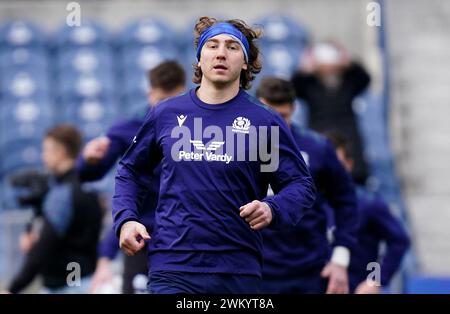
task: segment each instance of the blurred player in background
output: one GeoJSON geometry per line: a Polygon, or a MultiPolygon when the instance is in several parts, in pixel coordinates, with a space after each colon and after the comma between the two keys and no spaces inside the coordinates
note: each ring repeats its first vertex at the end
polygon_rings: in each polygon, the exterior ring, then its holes
{"type": "MultiPolygon", "coordinates": [[[[105,136],[94,139],[87,143],[77,164],[77,170],[82,181],[90,181],[99,180],[106,175],[123,155],[132,142],[133,138],[143,123],[145,115],[150,107],[144,106],[140,114],[133,119],[122,121],[111,127],[105,136]]],[[[156,105],[164,99],[178,95],[184,91],[186,80],[184,71],[181,65],[174,61],[165,61],[149,71],[149,81],[151,88],[147,99],[151,107],[156,105]]],[[[111,262],[117,254],[119,247],[119,241],[112,228],[101,243],[99,250],[99,258],[96,271],[92,281],[91,292],[95,292],[105,283],[112,279],[111,262]]],[[[124,260],[123,284],[122,289],[123,293],[134,293],[133,280],[138,274],[148,275],[147,256],[147,251],[143,250],[134,256],[126,256],[124,260]]],[[[157,204],[159,189],[159,177],[160,169],[158,166],[153,173],[147,196],[140,217],[148,230],[153,230],[154,213],[157,204]]]]}
{"type": "MultiPolygon", "coordinates": [[[[273,228],[294,225],[299,221],[303,213],[312,206],[315,198],[314,184],[307,168],[286,125],[279,115],[266,108],[244,91],[260,70],[259,51],[255,41],[260,35],[240,20],[219,21],[208,17],[201,17],[195,25],[195,41],[198,63],[195,67],[194,82],[201,85],[181,96],[170,99],[151,109],[134,142],[121,161],[116,178],[116,190],[113,200],[113,214],[116,233],[120,236],[120,245],[126,254],[133,255],[145,246],[145,240],[150,240],[150,266],[149,289],[151,293],[255,293],[259,291],[262,262],[262,237],[259,230],[269,226],[273,228]],[[235,151],[252,151],[248,139],[250,126],[274,127],[280,133],[269,140],[280,143],[273,148],[270,161],[239,159],[235,151]],[[151,241],[145,226],[139,222],[139,211],[153,172],[160,162],[162,167],[160,192],[151,241]],[[263,173],[262,166],[276,161],[274,169],[263,173]],[[266,196],[269,182],[275,192],[275,196],[266,196]],[[245,139],[244,144],[233,140],[237,138],[245,139]]],[[[254,127],[260,139],[267,138],[263,131],[254,127]]]]}
{"type": "Polygon", "coordinates": [[[367,88],[370,82],[370,76],[362,66],[351,60],[347,51],[332,41],[318,43],[307,50],[303,56],[299,71],[293,76],[292,81],[298,98],[304,100],[309,110],[309,127],[318,132],[337,130],[349,137],[355,148],[355,165],[352,174],[357,183],[364,184],[368,174],[367,167],[363,153],[364,149],[352,104],[355,97],[367,88]]]}
{"type": "Polygon", "coordinates": [[[350,253],[356,242],[355,234],[357,222],[355,192],[351,179],[338,160],[332,144],[323,136],[313,131],[291,124],[291,118],[294,110],[295,92],[290,82],[276,77],[264,77],[258,87],[256,94],[260,101],[270,106],[275,110],[280,113],[290,127],[294,138],[313,177],[318,193],[313,210],[306,212],[301,221],[295,226],[274,231],[269,229],[263,231],[264,243],[263,292],[270,293],[348,293],[348,277],[347,270],[350,257],[350,253]],[[327,214],[322,205],[326,201],[332,206],[336,219],[335,239],[332,252],[327,237],[327,214]]]}
{"type": "Polygon", "coordinates": [[[102,210],[98,196],[94,193],[85,191],[81,188],[75,168],[75,164],[81,145],[81,136],[76,128],[65,125],[61,125],[53,128],[48,131],[43,142],[43,148],[42,159],[45,166],[53,176],[49,185],[49,189],[43,200],[42,209],[43,225],[37,237],[28,239],[26,244],[22,243],[22,248],[28,251],[23,266],[10,285],[9,289],[10,293],[17,293],[23,290],[38,274],[43,276],[44,291],[51,293],[87,293],[89,286],[89,278],[94,273],[97,257],[97,247],[101,226],[102,210]],[[77,263],[81,279],[78,285],[68,286],[69,263],[77,263]]]}
{"type": "MultiPolygon", "coordinates": [[[[357,205],[360,217],[357,233],[358,242],[352,255],[349,269],[350,281],[350,291],[359,294],[369,293],[374,294],[381,293],[380,288],[388,286],[391,279],[401,264],[401,262],[409,247],[409,237],[402,224],[391,212],[387,203],[379,196],[366,190],[362,186],[357,186],[357,205]],[[368,280],[377,278],[366,278],[369,274],[367,267],[370,262],[379,262],[381,271],[378,283],[368,280]],[[384,254],[380,256],[380,244],[385,241],[386,247],[384,254]]],[[[347,171],[351,173],[354,166],[351,144],[344,136],[336,132],[329,132],[325,135],[332,141],[339,159],[347,171]]]]}

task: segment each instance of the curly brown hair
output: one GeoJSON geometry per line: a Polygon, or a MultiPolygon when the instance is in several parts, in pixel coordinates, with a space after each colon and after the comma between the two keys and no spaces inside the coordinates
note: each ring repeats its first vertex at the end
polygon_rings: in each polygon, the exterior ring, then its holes
{"type": "MultiPolygon", "coordinates": [[[[218,23],[223,22],[229,23],[236,27],[247,39],[249,43],[249,57],[247,70],[241,70],[240,81],[241,88],[248,90],[251,86],[251,82],[262,69],[262,64],[261,64],[259,47],[256,45],[255,40],[261,37],[261,31],[250,28],[244,21],[238,19],[224,20],[218,20],[215,18],[204,16],[199,18],[194,28],[195,36],[194,42],[196,49],[198,46],[200,35],[208,28],[218,23]]],[[[203,72],[197,63],[193,64],[194,72],[192,80],[195,84],[200,84],[202,79],[203,72]]]]}

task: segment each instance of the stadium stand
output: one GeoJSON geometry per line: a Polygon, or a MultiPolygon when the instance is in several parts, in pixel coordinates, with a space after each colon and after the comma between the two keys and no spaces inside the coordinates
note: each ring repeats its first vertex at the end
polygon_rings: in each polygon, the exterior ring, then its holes
{"type": "MultiPolygon", "coordinates": [[[[95,19],[84,19],[81,27],[59,26],[56,30],[45,32],[37,25],[25,20],[3,21],[0,25],[0,209],[0,216],[15,212],[21,214],[10,214],[17,226],[24,221],[25,212],[10,210],[18,207],[15,198],[18,192],[11,189],[7,181],[8,176],[18,169],[40,167],[40,146],[43,133],[50,126],[58,122],[69,122],[78,126],[84,133],[85,140],[98,136],[119,117],[130,117],[146,102],[147,82],[146,71],[165,59],[179,59],[188,72],[188,83],[196,53],[192,48],[192,21],[175,31],[174,24],[150,12],[150,17],[133,20],[113,31],[95,19]]],[[[368,184],[372,190],[383,195],[392,206],[393,210],[408,224],[405,203],[401,195],[399,179],[396,174],[394,154],[391,149],[389,129],[383,92],[368,90],[355,101],[354,109],[359,119],[359,126],[362,131],[371,172],[368,184]]],[[[270,74],[288,78],[295,70],[307,44],[311,42],[313,36],[300,20],[284,14],[271,14],[267,16],[259,16],[252,20],[264,30],[264,38],[261,42],[264,69],[252,86],[256,86],[263,75],[270,74]]],[[[8,280],[15,267],[10,264],[21,254],[12,246],[20,231],[5,227],[5,220],[0,219],[0,238],[11,240],[0,241],[0,281],[8,280]]],[[[397,292],[417,293],[450,291],[448,281],[440,277],[411,276],[415,269],[408,269],[397,292]]],[[[306,107],[299,103],[294,120],[306,125],[307,115],[306,107]]],[[[99,187],[111,191],[112,176],[108,176],[99,187]]]]}

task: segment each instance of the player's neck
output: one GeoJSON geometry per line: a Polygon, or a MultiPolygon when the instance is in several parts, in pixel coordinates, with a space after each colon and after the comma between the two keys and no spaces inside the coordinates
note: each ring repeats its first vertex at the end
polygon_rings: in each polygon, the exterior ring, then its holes
{"type": "Polygon", "coordinates": [[[208,104],[220,104],[228,101],[234,98],[239,92],[239,80],[236,81],[229,84],[223,85],[218,85],[206,80],[203,80],[201,85],[197,91],[197,95],[200,100],[208,104]]]}

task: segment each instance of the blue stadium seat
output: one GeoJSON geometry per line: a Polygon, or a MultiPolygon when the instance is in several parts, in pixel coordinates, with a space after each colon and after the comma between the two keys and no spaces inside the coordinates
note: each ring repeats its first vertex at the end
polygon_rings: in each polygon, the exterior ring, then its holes
{"type": "MultiPolygon", "coordinates": [[[[175,39],[176,43],[179,48],[180,52],[184,52],[188,50],[189,49],[194,50],[194,28],[196,20],[196,19],[188,23],[186,27],[184,27],[183,31],[180,32],[175,35],[175,39]]],[[[194,52],[194,57],[195,55],[195,50],[194,52]]]]}
{"type": "Polygon", "coordinates": [[[139,96],[143,95],[145,100],[149,87],[148,76],[148,71],[164,61],[172,59],[177,59],[177,50],[170,48],[164,51],[155,46],[145,46],[135,49],[126,49],[122,57],[122,74],[120,77],[122,81],[119,86],[124,87],[120,89],[120,96],[123,98],[130,94],[136,93],[139,96]]]}
{"type": "Polygon", "coordinates": [[[121,51],[121,62],[123,71],[134,71],[138,70],[146,72],[156,66],[163,61],[171,59],[176,59],[178,56],[178,52],[175,46],[169,44],[164,46],[156,45],[148,45],[136,47],[130,46],[124,47],[121,51]]]}
{"type": "Polygon", "coordinates": [[[261,46],[262,58],[263,64],[263,68],[266,74],[274,75],[282,78],[289,79],[296,70],[298,66],[300,58],[302,55],[304,50],[301,47],[288,45],[278,43],[274,44],[267,44],[267,43],[261,46]]]}
{"type": "Polygon", "coordinates": [[[45,105],[41,105],[29,100],[23,100],[15,103],[3,103],[0,107],[0,132],[0,145],[3,146],[12,142],[26,140],[34,140],[42,137],[46,130],[53,123],[53,118],[52,107],[45,105]]]}
{"type": "Polygon", "coordinates": [[[93,99],[87,99],[83,101],[65,105],[65,117],[67,122],[72,123],[77,126],[87,140],[98,136],[105,132],[118,117],[117,106],[113,101],[107,102],[95,98],[93,99]]]}
{"type": "Polygon", "coordinates": [[[10,106],[14,106],[21,102],[31,102],[36,103],[40,106],[48,107],[52,107],[54,102],[52,96],[49,92],[45,91],[37,91],[33,92],[30,96],[24,96],[13,94],[7,91],[0,97],[0,107],[10,106]]]}
{"type": "Polygon", "coordinates": [[[30,22],[22,20],[15,20],[3,24],[0,28],[0,47],[45,47],[46,37],[36,25],[30,22]]]}
{"type": "Polygon", "coordinates": [[[114,75],[114,57],[111,49],[103,48],[81,47],[83,48],[75,48],[62,51],[59,55],[57,66],[57,71],[64,74],[67,71],[75,73],[91,73],[108,72],[110,76],[114,75]]]}
{"type": "Polygon", "coordinates": [[[353,102],[353,109],[356,115],[359,129],[361,133],[365,148],[365,154],[368,162],[373,165],[380,162],[392,162],[393,156],[389,144],[385,118],[383,112],[382,100],[381,95],[375,94],[368,90],[359,95],[353,102]]]}
{"type": "Polygon", "coordinates": [[[278,15],[274,14],[263,18],[257,21],[255,24],[262,27],[263,31],[263,36],[261,40],[263,44],[268,43],[277,43],[288,44],[303,47],[307,45],[309,41],[309,35],[305,28],[296,21],[295,19],[288,16],[278,15]]]}
{"type": "Polygon", "coordinates": [[[14,69],[10,70],[6,69],[2,74],[0,84],[2,87],[4,95],[19,98],[31,97],[39,93],[48,93],[50,89],[49,84],[49,80],[48,73],[37,70],[33,70],[21,71],[16,72],[14,69]]]}
{"type": "Polygon", "coordinates": [[[25,47],[4,48],[0,49],[0,67],[1,71],[13,71],[17,72],[30,70],[34,70],[43,72],[48,70],[48,58],[47,50],[41,47],[35,47],[29,48],[25,47]]]}
{"type": "Polygon", "coordinates": [[[145,95],[149,92],[149,87],[148,74],[143,71],[130,71],[125,72],[123,76],[123,82],[121,92],[122,96],[130,94],[134,94],[145,95]]]}
{"type": "Polygon", "coordinates": [[[186,49],[182,51],[180,51],[179,57],[178,59],[185,71],[186,75],[186,82],[187,88],[191,88],[195,86],[195,85],[192,81],[193,74],[194,70],[193,69],[193,64],[197,64],[196,54],[195,50],[192,43],[191,42],[190,46],[186,47],[186,49]]]}
{"type": "Polygon", "coordinates": [[[0,150],[8,153],[2,156],[0,167],[0,176],[4,177],[20,169],[33,169],[42,167],[41,158],[41,149],[42,137],[37,137],[33,139],[21,140],[17,140],[4,145],[0,145],[0,150]]]}
{"type": "Polygon", "coordinates": [[[173,29],[166,23],[159,19],[151,17],[147,17],[137,21],[134,21],[125,26],[123,30],[116,39],[117,44],[122,47],[150,45],[161,45],[168,44],[173,45],[176,35],[173,29]]]}
{"type": "Polygon", "coordinates": [[[107,30],[102,25],[95,21],[84,19],[80,27],[71,27],[65,24],[59,29],[54,38],[53,41],[54,46],[60,51],[67,49],[72,49],[78,47],[98,47],[107,48],[111,47],[111,36],[107,30]]]}
{"type": "Polygon", "coordinates": [[[61,75],[59,79],[59,88],[58,95],[63,101],[67,101],[67,99],[76,98],[83,98],[98,97],[113,94],[115,90],[114,87],[115,86],[114,77],[110,75],[110,73],[101,72],[97,75],[93,73],[81,74],[77,75],[69,72],[65,75],[61,75]]]}

